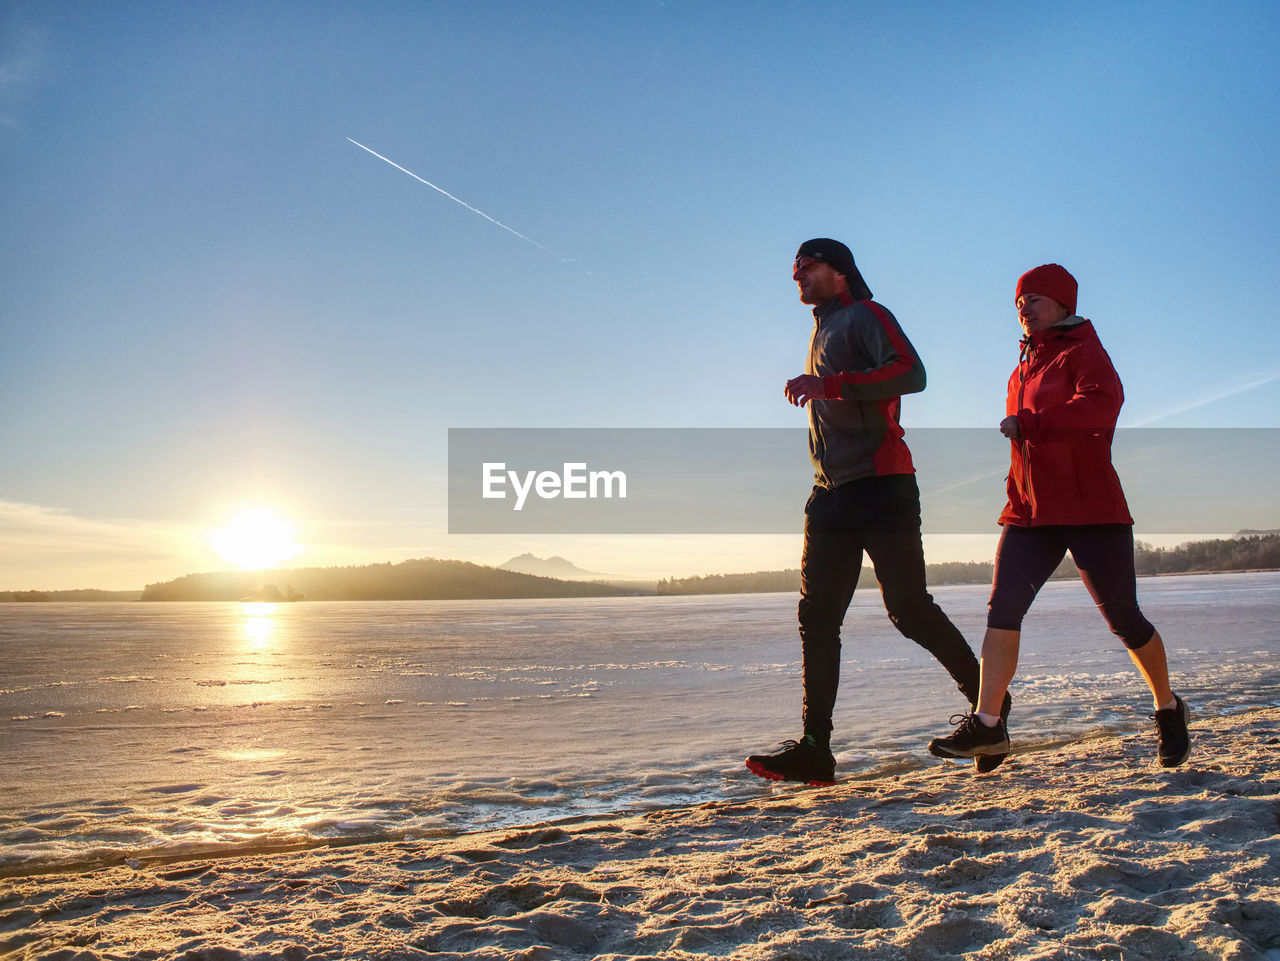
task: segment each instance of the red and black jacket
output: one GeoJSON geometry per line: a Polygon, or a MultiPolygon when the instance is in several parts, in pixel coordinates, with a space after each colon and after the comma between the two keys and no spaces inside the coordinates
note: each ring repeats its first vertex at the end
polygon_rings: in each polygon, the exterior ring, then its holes
{"type": "Polygon", "coordinates": [[[809,403],[810,451],[817,486],[832,488],[866,476],[914,473],[914,465],[899,422],[901,394],[923,391],[927,379],[921,361],[890,310],[871,300],[846,296],[830,300],[814,309],[815,326],[810,342],[806,373],[823,378],[825,397],[809,403]]]}

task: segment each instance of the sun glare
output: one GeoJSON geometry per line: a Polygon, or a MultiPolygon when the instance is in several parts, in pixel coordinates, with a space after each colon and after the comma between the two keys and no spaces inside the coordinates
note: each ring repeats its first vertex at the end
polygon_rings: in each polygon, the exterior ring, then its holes
{"type": "Polygon", "coordinates": [[[223,559],[245,570],[258,570],[270,568],[299,554],[304,548],[294,540],[294,531],[289,522],[261,507],[243,510],[225,527],[210,535],[210,543],[223,559]]]}
{"type": "Polygon", "coordinates": [[[254,605],[264,609],[260,612],[256,612],[247,617],[243,625],[246,638],[254,649],[260,649],[266,646],[271,639],[275,626],[273,616],[275,609],[275,604],[254,605]]]}

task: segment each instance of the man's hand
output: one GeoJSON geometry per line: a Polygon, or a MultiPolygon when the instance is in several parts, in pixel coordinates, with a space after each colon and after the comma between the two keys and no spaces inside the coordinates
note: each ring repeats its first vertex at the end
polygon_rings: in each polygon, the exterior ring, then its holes
{"type": "Polygon", "coordinates": [[[1018,440],[1019,434],[1018,419],[1016,415],[1012,415],[1003,419],[1000,424],[1000,430],[1002,434],[1012,440],[1018,440]]]}
{"type": "Polygon", "coordinates": [[[825,394],[823,378],[815,375],[801,375],[790,380],[785,384],[784,395],[794,406],[803,406],[811,400],[824,398],[825,394]]]}

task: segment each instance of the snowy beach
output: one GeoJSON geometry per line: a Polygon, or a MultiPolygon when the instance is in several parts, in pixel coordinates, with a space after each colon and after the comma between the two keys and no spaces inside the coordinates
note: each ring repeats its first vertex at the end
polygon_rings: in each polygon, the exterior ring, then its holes
{"type": "Polygon", "coordinates": [[[1152,766],[1149,734],[1105,737],[1013,757],[998,773],[976,777],[968,767],[946,765],[821,789],[779,787],[765,797],[563,824],[219,859],[144,860],[85,874],[49,874],[7,880],[0,891],[0,946],[17,958],[349,958],[586,959],[590,958],[885,959],[1269,959],[1280,955],[1280,709],[1266,709],[1194,723],[1195,752],[1187,768],[1166,772],[1152,766]]]}
{"type": "MultiPolygon", "coordinates": [[[[1154,769],[1149,696],[1077,581],[1049,584],[1029,619],[1011,726],[1016,754],[990,777],[929,757],[923,746],[963,704],[942,671],[889,625],[875,591],[859,592],[850,611],[834,740],[840,783],[831,790],[769,785],[746,772],[742,757],[796,734],[800,692],[793,596],[777,595],[589,600],[276,605],[160,604],[10,605],[0,610],[0,762],[0,950],[16,958],[208,957],[467,957],[1280,958],[1277,763],[1280,759],[1280,573],[1144,578],[1142,604],[1167,638],[1176,686],[1193,707],[1193,758],[1177,772],[1154,769]]],[[[985,587],[957,585],[934,592],[968,638],[980,637],[985,587]]]]}

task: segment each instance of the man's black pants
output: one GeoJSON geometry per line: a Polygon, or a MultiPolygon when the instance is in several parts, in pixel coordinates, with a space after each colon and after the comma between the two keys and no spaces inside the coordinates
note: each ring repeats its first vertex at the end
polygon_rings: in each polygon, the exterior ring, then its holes
{"type": "Polygon", "coordinates": [[[859,578],[864,550],[871,559],[889,618],[901,633],[926,649],[945,667],[971,704],[978,702],[980,665],[964,638],[928,594],[922,545],[919,492],[914,475],[897,474],[863,478],[833,489],[815,488],[805,508],[801,596],[798,612],[803,655],[804,731],[825,742],[830,735],[841,666],[841,627],[859,578]]]}

